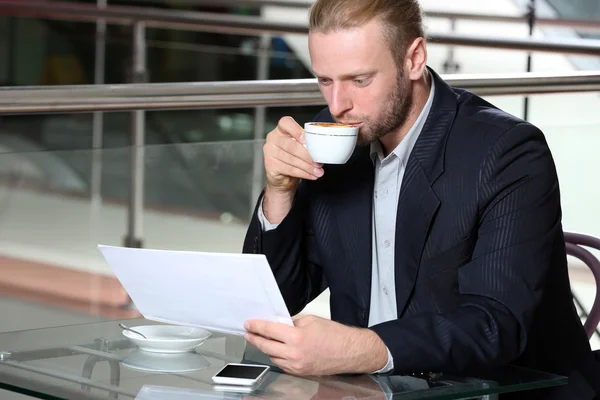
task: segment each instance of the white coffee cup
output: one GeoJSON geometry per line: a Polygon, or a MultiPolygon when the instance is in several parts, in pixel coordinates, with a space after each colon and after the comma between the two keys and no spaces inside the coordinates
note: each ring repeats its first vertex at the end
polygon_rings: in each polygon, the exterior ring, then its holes
{"type": "Polygon", "coordinates": [[[351,125],[321,122],[309,122],[304,125],[306,147],[313,161],[325,164],[342,164],[346,163],[352,154],[356,146],[359,128],[351,125]]]}

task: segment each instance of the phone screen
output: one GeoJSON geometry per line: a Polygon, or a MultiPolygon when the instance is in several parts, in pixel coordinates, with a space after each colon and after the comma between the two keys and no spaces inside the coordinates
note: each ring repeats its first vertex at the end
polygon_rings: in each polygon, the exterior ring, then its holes
{"type": "Polygon", "coordinates": [[[229,378],[252,379],[258,378],[263,371],[268,367],[264,366],[256,366],[234,365],[228,365],[218,373],[215,377],[229,378]]]}

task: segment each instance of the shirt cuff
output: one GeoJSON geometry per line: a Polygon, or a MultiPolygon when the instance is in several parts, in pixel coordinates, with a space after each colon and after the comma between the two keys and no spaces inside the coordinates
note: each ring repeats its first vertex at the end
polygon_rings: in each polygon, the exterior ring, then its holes
{"type": "Polygon", "coordinates": [[[373,372],[373,374],[381,374],[389,372],[394,369],[393,358],[389,349],[389,348],[386,347],[386,348],[388,355],[388,360],[386,365],[381,369],[377,371],[373,372]]]}
{"type": "Polygon", "coordinates": [[[263,200],[261,199],[260,205],[257,213],[258,219],[264,232],[266,232],[277,228],[279,224],[272,224],[269,222],[264,214],[263,209],[263,200]]]}

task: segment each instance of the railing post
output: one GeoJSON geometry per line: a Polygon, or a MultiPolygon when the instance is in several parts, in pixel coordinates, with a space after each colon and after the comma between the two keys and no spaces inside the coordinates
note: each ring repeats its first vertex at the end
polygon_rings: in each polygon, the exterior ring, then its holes
{"type": "MultiPolygon", "coordinates": [[[[528,7],[527,19],[529,28],[529,35],[530,39],[533,35],[533,32],[535,27],[536,13],[535,0],[530,0],[528,7]]],[[[529,97],[525,96],[524,101],[524,108],[523,119],[528,122],[529,101],[529,97]]],[[[526,68],[527,72],[531,72],[532,64],[532,56],[531,52],[528,52],[527,59],[527,66],[526,68]]]]}
{"type": "MultiPolygon", "coordinates": [[[[92,155],[91,178],[91,201],[92,209],[95,210],[101,205],[102,200],[101,189],[102,167],[103,129],[103,112],[93,112],[93,119],[92,155]]],[[[94,84],[98,85],[104,83],[105,67],[106,25],[106,21],[103,19],[98,19],[96,23],[95,57],[94,80],[94,84]]],[[[97,9],[105,9],[107,5],[107,0],[97,0],[97,9]]]]}
{"type": "MultiPolygon", "coordinates": [[[[145,110],[137,110],[132,113],[132,134],[131,157],[131,177],[130,198],[128,214],[128,231],[125,240],[125,247],[142,248],[143,222],[144,187],[145,149],[145,110]]],[[[145,31],[146,27],[145,22],[140,21],[136,21],[134,25],[133,50],[133,64],[132,79],[134,83],[142,83],[146,81],[146,44],[145,31]]]]}
{"type": "MultiPolygon", "coordinates": [[[[444,73],[455,73],[459,71],[460,65],[455,61],[454,56],[454,50],[455,46],[449,45],[448,47],[447,58],[443,65],[443,69],[444,73]]],[[[455,18],[450,18],[450,29],[452,33],[456,33],[456,24],[457,22],[455,18]]]]}
{"type": "MultiPolygon", "coordinates": [[[[251,217],[258,198],[264,186],[263,142],[265,134],[266,107],[260,106],[255,108],[254,138],[253,147],[252,189],[250,200],[250,217],[251,217]]],[[[269,75],[270,47],[272,36],[269,34],[264,34],[260,36],[257,64],[257,80],[267,80],[269,75]]]]}

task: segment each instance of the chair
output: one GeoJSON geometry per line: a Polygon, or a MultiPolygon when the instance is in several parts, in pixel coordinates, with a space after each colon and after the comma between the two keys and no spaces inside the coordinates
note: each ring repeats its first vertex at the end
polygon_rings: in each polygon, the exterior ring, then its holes
{"type": "Polygon", "coordinates": [[[583,312],[586,319],[584,325],[585,332],[590,340],[594,333],[600,336],[600,332],[598,328],[600,321],[600,261],[589,251],[581,246],[583,246],[600,250],[600,239],[588,235],[566,232],[564,234],[566,245],[566,250],[567,254],[576,257],[587,265],[593,273],[596,284],[596,296],[592,308],[588,313],[574,294],[574,300],[583,312]]]}

